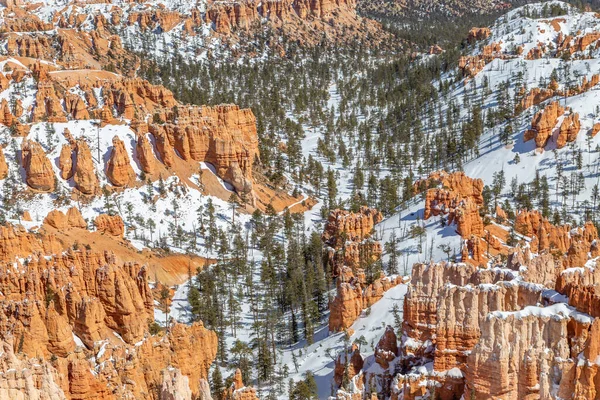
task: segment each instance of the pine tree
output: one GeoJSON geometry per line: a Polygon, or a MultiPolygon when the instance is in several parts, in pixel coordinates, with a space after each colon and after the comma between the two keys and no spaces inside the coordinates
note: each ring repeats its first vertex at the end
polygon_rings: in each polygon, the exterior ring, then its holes
{"type": "Polygon", "coordinates": [[[389,259],[387,266],[387,275],[394,275],[398,274],[398,258],[399,254],[397,249],[398,241],[395,230],[394,230],[390,236],[389,241],[385,243],[385,251],[388,255],[389,259]]]}
{"type": "Polygon", "coordinates": [[[218,364],[214,368],[211,378],[211,391],[215,397],[216,400],[224,400],[224,387],[222,374],[218,364]]]}
{"type": "Polygon", "coordinates": [[[336,208],[336,204],[337,190],[337,185],[334,172],[332,169],[327,169],[327,187],[328,209],[332,209],[336,208]]]}

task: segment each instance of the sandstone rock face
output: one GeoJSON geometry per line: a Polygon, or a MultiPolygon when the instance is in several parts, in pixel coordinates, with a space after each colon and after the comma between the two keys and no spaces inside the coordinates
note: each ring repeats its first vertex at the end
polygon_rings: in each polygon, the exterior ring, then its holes
{"type": "Polygon", "coordinates": [[[153,151],[152,146],[149,141],[145,134],[139,134],[137,140],[136,149],[137,153],[137,157],[141,168],[144,173],[151,174],[155,172],[156,168],[156,160],[153,151]]]}
{"type": "Polygon", "coordinates": [[[72,207],[68,209],[67,213],[67,217],[68,225],[71,227],[79,228],[83,229],[87,228],[87,224],[80,212],[76,207],[72,207]]]}
{"type": "MultiPolygon", "coordinates": [[[[218,33],[226,36],[230,36],[237,31],[249,32],[263,19],[273,26],[278,27],[294,37],[302,38],[303,42],[312,40],[306,35],[298,35],[305,31],[307,26],[328,21],[334,17],[337,24],[344,25],[348,31],[355,30],[357,21],[355,10],[356,5],[354,1],[342,0],[338,1],[320,0],[296,0],[289,2],[278,0],[269,0],[265,2],[252,1],[228,3],[218,2],[209,3],[206,13],[206,21],[218,33]],[[297,27],[297,31],[293,33],[291,27],[297,27]]],[[[362,29],[366,28],[372,31],[369,20],[362,29]]],[[[332,34],[337,35],[333,30],[332,34]]]]}
{"type": "Polygon", "coordinates": [[[33,113],[33,122],[42,122],[45,118],[49,122],[67,122],[67,118],[63,109],[59,98],[52,82],[48,80],[49,81],[42,81],[38,82],[38,90],[36,96],[36,106],[33,113]]]}
{"type": "Polygon", "coordinates": [[[245,177],[237,161],[230,164],[224,177],[224,179],[232,184],[236,192],[242,194],[249,194],[252,190],[252,184],[251,180],[245,177]]]}
{"type": "Polygon", "coordinates": [[[53,210],[48,214],[44,220],[44,224],[47,224],[57,229],[62,230],[68,228],[68,223],[67,218],[65,214],[58,210],[53,210]]]}
{"type": "Polygon", "coordinates": [[[554,226],[547,219],[543,217],[539,211],[525,211],[518,212],[515,222],[515,231],[531,238],[530,247],[533,252],[554,251],[558,251],[562,254],[569,253],[571,255],[564,260],[565,265],[572,266],[583,266],[587,257],[587,252],[597,252],[595,242],[598,237],[597,231],[592,223],[587,223],[582,227],[573,230],[570,225],[554,226]],[[581,260],[577,263],[575,259],[581,260]]]}
{"type": "Polygon", "coordinates": [[[64,230],[70,228],[80,228],[85,229],[87,225],[80,212],[76,207],[71,207],[68,211],[66,215],[62,212],[58,210],[54,210],[49,213],[44,220],[44,223],[53,227],[60,230],[64,230]]]}
{"type": "Polygon", "coordinates": [[[236,369],[231,387],[226,390],[225,397],[228,400],[257,400],[256,389],[252,387],[248,387],[244,385],[241,372],[239,369],[236,369]]]}
{"type": "Polygon", "coordinates": [[[106,174],[111,183],[115,186],[121,187],[132,183],[135,179],[135,173],[130,163],[130,160],[124,144],[122,140],[115,136],[112,141],[113,147],[107,166],[106,174]]]}
{"type": "Polygon", "coordinates": [[[112,236],[121,237],[124,235],[124,224],[122,218],[118,215],[111,216],[106,214],[101,214],[95,219],[94,223],[98,231],[112,236]]]}
{"type": "Polygon", "coordinates": [[[166,400],[192,400],[192,393],[189,384],[188,377],[181,374],[180,370],[173,368],[167,368],[162,371],[162,381],[160,398],[166,400]]]}
{"type": "Polygon", "coordinates": [[[363,240],[371,235],[376,224],[382,221],[383,217],[379,211],[366,207],[362,207],[358,213],[353,213],[343,210],[333,210],[329,216],[322,238],[322,240],[335,247],[343,243],[343,237],[348,240],[357,241],[363,240]]]}
{"type": "Polygon", "coordinates": [[[471,42],[488,39],[487,38],[490,36],[491,32],[489,28],[485,27],[473,27],[469,32],[468,37],[468,41],[471,42]]]}
{"type": "Polygon", "coordinates": [[[22,164],[26,174],[26,181],[29,186],[36,190],[47,192],[54,190],[55,186],[55,178],[52,166],[43,149],[39,143],[27,140],[23,142],[22,149],[22,164]]]}
{"type": "Polygon", "coordinates": [[[350,349],[339,354],[335,361],[334,374],[334,381],[339,388],[343,383],[344,375],[346,375],[348,379],[352,380],[355,376],[359,374],[363,367],[364,363],[363,357],[361,356],[359,347],[353,344],[350,349]]]}
{"type": "MultiPolygon", "coordinates": [[[[576,87],[563,90],[559,90],[559,86],[557,81],[553,79],[550,83],[547,88],[542,88],[536,87],[532,88],[522,100],[520,104],[521,110],[525,110],[533,106],[541,103],[555,96],[562,97],[570,97],[587,91],[596,86],[600,81],[600,74],[595,74],[588,80],[587,76],[583,76],[581,83],[576,87]]],[[[531,50],[538,50],[535,48],[531,50]]]]}
{"type": "MultiPolygon", "coordinates": [[[[599,314],[600,296],[596,293],[600,275],[588,262],[597,234],[591,223],[577,229],[552,227],[536,213],[522,213],[515,227],[530,234],[539,230],[569,232],[564,238],[555,232],[552,240],[539,241],[544,249],[540,255],[532,254],[529,247],[513,249],[507,263],[496,268],[480,269],[468,264],[417,264],[413,267],[412,278],[404,304],[403,338],[400,348],[401,359],[388,358],[393,362],[401,362],[408,373],[395,375],[392,384],[392,398],[415,398],[436,387],[442,391],[441,398],[461,397],[478,399],[501,398],[548,399],[565,396],[569,398],[593,398],[598,395],[597,367],[588,361],[596,358],[600,347],[596,345],[600,327],[599,314]],[[433,371],[420,373],[411,367],[433,361],[433,371]],[[554,245],[568,250],[561,256],[547,252],[554,245]]],[[[380,364],[386,365],[383,357],[380,364]]]]}
{"type": "Polygon", "coordinates": [[[414,192],[417,193],[421,192],[429,188],[440,186],[457,193],[462,197],[472,197],[476,204],[482,204],[483,202],[482,190],[484,185],[482,179],[474,179],[467,176],[462,172],[448,173],[444,171],[438,171],[432,173],[426,180],[417,181],[414,185],[414,192]]]}
{"type": "Polygon", "coordinates": [[[375,349],[375,360],[382,368],[386,369],[389,367],[389,363],[397,357],[399,353],[396,334],[391,326],[387,326],[385,332],[379,341],[375,349]]]}
{"type": "MultiPolygon", "coordinates": [[[[214,165],[217,175],[230,182],[239,194],[246,194],[252,192],[252,166],[258,157],[258,140],[256,130],[256,120],[250,109],[240,110],[238,106],[228,105],[212,107],[204,107],[181,106],[171,110],[165,115],[165,120],[169,122],[163,125],[151,124],[148,129],[155,139],[157,150],[164,165],[171,168],[174,164],[176,155],[185,161],[190,161],[194,162],[203,161],[214,165]]],[[[141,164],[146,163],[140,159],[141,164]]]]}
{"type": "Polygon", "coordinates": [[[93,195],[98,193],[100,189],[98,179],[95,173],[94,165],[89,147],[85,139],[82,138],[77,140],[74,179],[77,189],[82,193],[86,195],[93,195]]]}
{"type": "Polygon", "coordinates": [[[446,216],[448,224],[456,224],[458,233],[465,239],[472,235],[483,236],[483,221],[479,213],[479,208],[483,203],[482,191],[484,182],[480,179],[471,179],[461,172],[450,174],[443,172],[433,173],[427,180],[416,182],[415,187],[416,192],[430,188],[427,192],[425,204],[424,219],[428,219],[433,216],[446,216]]]}
{"type": "MultiPolygon", "coordinates": [[[[65,251],[52,235],[43,230],[35,234],[8,225],[0,228],[0,339],[4,348],[0,359],[0,369],[6,379],[0,379],[0,394],[5,398],[13,398],[72,399],[117,399],[121,398],[158,400],[160,395],[187,398],[196,397],[203,390],[199,382],[207,378],[209,368],[216,355],[217,335],[198,324],[186,326],[175,323],[167,334],[153,337],[148,334],[148,321],[153,320],[154,306],[145,266],[130,262],[118,263],[111,252],[96,252],[69,249],[65,251]],[[21,353],[18,357],[12,351],[18,347],[21,353]],[[23,257],[28,257],[26,264],[17,261],[23,257]],[[75,338],[83,343],[83,347],[76,345],[75,338]],[[42,360],[49,358],[54,357],[51,363],[42,360]]],[[[76,209],[70,209],[67,217],[61,212],[52,212],[46,220],[49,225],[69,226],[82,217],[76,209]]]]}
{"type": "Polygon", "coordinates": [[[381,244],[370,239],[374,226],[382,220],[383,216],[379,211],[366,207],[362,207],[358,213],[353,213],[343,210],[335,210],[330,213],[322,238],[327,247],[328,257],[328,261],[332,268],[334,275],[338,274],[343,266],[347,266],[355,268],[366,262],[375,261],[381,256],[382,251],[381,244]]]}
{"type": "Polygon", "coordinates": [[[567,142],[575,141],[580,129],[579,115],[576,113],[570,113],[564,117],[559,127],[557,129],[558,119],[565,113],[565,109],[559,105],[557,101],[549,103],[543,110],[536,113],[532,121],[531,128],[525,132],[524,140],[527,141],[534,139],[537,148],[542,149],[546,146],[549,140],[551,140],[554,130],[558,129],[556,144],[556,148],[563,148],[567,142]]]}
{"type": "Polygon", "coordinates": [[[373,281],[370,285],[367,285],[363,269],[357,269],[357,277],[352,273],[352,269],[344,266],[337,281],[337,289],[335,298],[330,303],[329,330],[332,332],[338,332],[343,330],[349,328],[360,315],[364,309],[369,307],[382,298],[384,293],[391,288],[401,283],[401,277],[387,277],[381,276],[373,281]]]}
{"type": "MultiPolygon", "coordinates": [[[[57,263],[52,274],[63,274],[73,265],[85,265],[91,268],[75,278],[51,276],[47,279],[57,279],[56,283],[37,278],[38,282],[32,283],[40,298],[44,298],[47,290],[60,282],[69,283],[69,290],[62,292],[55,290],[52,301],[48,306],[53,318],[42,319],[44,303],[40,300],[28,306],[32,312],[21,317],[8,302],[3,305],[4,313],[16,326],[12,332],[25,335],[24,352],[28,354],[48,354],[51,347],[54,354],[67,353],[74,349],[73,333],[79,337],[88,348],[93,348],[95,342],[105,337],[113,330],[118,333],[128,343],[132,344],[142,339],[151,310],[147,306],[150,301],[138,285],[147,285],[140,279],[145,279],[146,273],[139,265],[116,266],[112,254],[72,253],[51,260],[41,259],[30,263],[31,267],[27,273],[28,279],[35,279],[50,262],[57,263]],[[94,284],[95,288],[87,293],[79,291],[76,286],[89,282],[94,284]]],[[[4,282],[3,289],[14,291],[16,282],[4,282]]]]}
{"type": "Polygon", "coordinates": [[[597,308],[599,299],[598,286],[600,283],[600,273],[597,268],[588,266],[584,267],[575,267],[566,269],[561,272],[556,283],[556,290],[564,294],[569,297],[569,303],[573,305],[577,310],[582,312],[587,313],[596,318],[600,317],[600,310],[597,308]]]}
{"type": "Polygon", "coordinates": [[[0,398],[9,400],[14,399],[33,399],[66,400],[67,398],[64,392],[58,384],[59,378],[56,370],[46,361],[41,363],[36,359],[25,359],[17,357],[14,351],[14,338],[9,336],[2,344],[2,355],[0,359],[0,372],[4,378],[0,380],[0,398]]]}
{"type": "Polygon", "coordinates": [[[201,400],[213,400],[210,390],[210,385],[206,379],[201,378],[199,382],[199,394],[198,399],[201,400]]]}
{"type": "MultiPolygon", "coordinates": [[[[0,122],[5,125],[9,127],[15,125],[19,122],[15,115],[12,114],[11,108],[5,98],[0,104],[0,122]]],[[[4,85],[2,85],[5,90],[10,86],[8,82],[4,85]]],[[[2,76],[6,79],[3,74],[2,76]]]]}
{"type": "Polygon", "coordinates": [[[563,148],[566,144],[566,143],[575,141],[579,132],[580,128],[580,124],[579,117],[578,113],[571,113],[564,118],[561,124],[557,140],[557,148],[563,148]]]}
{"type": "MultiPolygon", "coordinates": [[[[483,334],[480,341],[468,358],[466,395],[479,399],[502,394],[512,397],[527,398],[549,398],[553,382],[559,381],[559,392],[574,393],[576,397],[591,393],[596,396],[596,388],[594,384],[589,386],[582,382],[568,382],[568,376],[577,372],[581,373],[590,367],[576,365],[572,358],[581,351],[588,337],[592,319],[583,318],[567,310],[566,315],[556,316],[540,315],[541,307],[528,307],[524,310],[510,313],[494,313],[483,322],[482,330],[483,334]],[[512,372],[508,365],[516,365],[519,367],[512,372]],[[551,352],[551,358],[545,354],[548,348],[551,352]],[[499,379],[484,379],[495,375],[499,379]],[[588,386],[585,390],[579,386],[588,386]],[[520,338],[515,343],[514,337],[520,338]],[[562,359],[571,361],[556,361],[562,359]],[[568,392],[572,388],[575,392],[568,392]]],[[[557,306],[547,307],[550,312],[565,308],[557,306]]]]}
{"type": "MultiPolygon", "coordinates": [[[[33,121],[66,122],[73,119],[100,119],[101,125],[130,123],[131,129],[135,130],[139,137],[136,147],[137,160],[144,172],[152,175],[156,170],[156,162],[151,144],[146,134],[150,131],[153,136],[159,158],[167,168],[179,167],[179,159],[190,164],[205,162],[214,165],[217,175],[232,184],[240,196],[253,201],[253,186],[252,167],[259,159],[256,119],[250,110],[231,105],[208,107],[187,106],[178,103],[171,92],[163,87],[154,85],[138,78],[128,78],[103,74],[97,71],[80,71],[85,79],[67,74],[50,74],[47,64],[36,62],[25,75],[37,77],[36,103],[31,112],[33,121]],[[150,116],[155,116],[166,123],[147,125],[144,121],[150,116]],[[63,89],[77,86],[78,95],[63,89]]],[[[76,188],[84,195],[95,195],[99,193],[99,185],[94,164],[99,164],[100,160],[94,161],[88,145],[82,137],[75,142],[70,135],[64,134],[72,138],[62,147],[58,163],[61,178],[66,180],[74,178],[76,188]]],[[[130,165],[129,156],[121,140],[114,140],[112,153],[105,171],[113,186],[121,187],[133,183],[135,175],[130,165]]],[[[37,146],[28,145],[36,157],[31,165],[34,176],[29,178],[29,185],[38,190],[49,191],[54,187],[53,178],[49,175],[50,170],[43,169],[45,176],[38,176],[36,169],[45,167],[37,146]]],[[[13,113],[7,101],[0,103],[0,123],[13,127],[18,133],[26,130],[13,113]]],[[[22,113],[22,107],[15,107],[18,115],[22,113]]],[[[0,159],[0,178],[4,174],[0,159]]]]}
{"type": "Polygon", "coordinates": [[[533,106],[541,103],[555,96],[556,94],[554,89],[548,88],[541,88],[537,87],[531,89],[529,93],[524,97],[521,103],[521,109],[525,110],[533,106]]]}
{"type": "Polygon", "coordinates": [[[73,175],[74,171],[73,170],[73,154],[72,147],[66,143],[61,149],[61,152],[59,158],[59,167],[61,171],[60,174],[61,178],[66,180],[70,179],[73,175]]]}
{"type": "Polygon", "coordinates": [[[489,63],[495,59],[510,59],[515,57],[501,52],[499,46],[493,44],[490,46],[485,46],[484,51],[480,54],[476,55],[460,56],[458,65],[463,77],[465,77],[465,83],[470,79],[474,77],[489,63]]]}
{"type": "Polygon", "coordinates": [[[589,134],[591,137],[595,137],[600,130],[600,123],[595,123],[589,133],[589,134]]]}
{"type": "MultiPolygon", "coordinates": [[[[252,168],[259,159],[256,119],[251,110],[231,105],[208,107],[189,106],[178,103],[169,90],[138,78],[130,78],[91,69],[82,69],[73,74],[51,70],[51,65],[37,60],[27,69],[22,70],[22,76],[15,72],[11,75],[36,78],[36,100],[30,111],[32,121],[66,122],[70,120],[91,119],[100,120],[100,127],[112,124],[128,124],[138,136],[135,154],[141,170],[155,180],[157,167],[148,133],[152,133],[158,157],[166,167],[177,173],[197,167],[197,162],[207,162],[214,166],[219,177],[229,182],[242,198],[254,203],[252,168]],[[157,119],[162,122],[148,125],[145,121],[157,119]]],[[[100,190],[95,164],[101,165],[100,155],[92,155],[88,144],[80,137],[76,142],[70,134],[65,134],[69,143],[62,147],[58,163],[61,178],[67,180],[73,178],[79,194],[90,196],[99,194],[100,190]]],[[[112,185],[119,187],[134,184],[135,176],[124,144],[115,139],[111,156],[104,171],[112,185]]],[[[0,123],[11,127],[16,134],[26,134],[29,126],[21,124],[17,117],[23,114],[22,104],[17,102],[13,108],[6,100],[0,103],[0,123]]],[[[29,184],[37,190],[52,191],[54,178],[50,176],[51,169],[43,170],[45,175],[40,177],[36,170],[47,164],[36,162],[42,159],[38,148],[30,146],[36,157],[31,167],[36,176],[29,177],[29,184]]],[[[78,51],[90,43],[78,43],[78,36],[59,31],[64,39],[61,45],[73,54],[71,68],[78,63],[78,51]]],[[[161,12],[161,22],[169,25],[179,18],[161,12]]],[[[0,73],[0,86],[11,86],[9,78],[0,73]]],[[[40,52],[51,45],[53,38],[40,43],[40,52]]],[[[103,36],[95,37],[93,32],[94,47],[99,46],[103,36]]],[[[22,39],[19,35],[14,39],[18,50],[22,39]]],[[[76,23],[63,15],[55,18],[67,18],[66,25],[76,23]]],[[[5,173],[0,159],[0,178],[5,173]]],[[[95,17],[96,23],[104,24],[101,17],[95,17]]],[[[55,56],[47,55],[53,62],[57,60],[55,56]]],[[[87,15],[82,14],[81,24],[87,15]]]]}

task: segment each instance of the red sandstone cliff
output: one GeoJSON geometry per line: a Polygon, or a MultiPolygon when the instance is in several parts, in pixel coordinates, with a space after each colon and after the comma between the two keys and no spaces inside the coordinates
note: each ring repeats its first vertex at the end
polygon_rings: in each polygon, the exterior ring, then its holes
{"type": "Polygon", "coordinates": [[[482,191],[484,182],[480,179],[471,179],[461,172],[449,174],[442,171],[431,174],[429,178],[415,183],[414,190],[418,192],[427,189],[425,204],[424,219],[441,215],[446,216],[448,224],[456,224],[458,233],[465,239],[472,235],[483,236],[483,221],[479,213],[479,208],[483,203],[482,191]]]}
{"type": "MultiPolygon", "coordinates": [[[[512,249],[498,240],[472,235],[464,242],[468,260],[485,257],[481,248],[484,239],[491,245],[508,252],[508,257],[488,260],[479,267],[471,263],[443,263],[415,264],[404,303],[404,315],[399,350],[394,351],[396,340],[388,330],[381,340],[387,344],[387,350],[376,348],[373,358],[380,368],[374,369],[371,361],[351,351],[341,354],[335,364],[336,384],[340,386],[344,373],[351,383],[337,392],[338,398],[348,399],[361,398],[375,388],[379,394],[394,399],[415,399],[435,393],[439,398],[448,399],[461,397],[478,399],[501,398],[551,399],[557,397],[585,399],[597,397],[600,380],[595,362],[600,352],[597,342],[600,331],[600,275],[596,263],[600,252],[597,245],[598,234],[592,222],[576,228],[552,225],[536,211],[520,211],[516,218],[514,230],[527,238],[526,244],[512,249]]],[[[480,204],[482,184],[461,174],[434,173],[429,179],[415,183],[415,192],[427,190],[425,205],[430,214],[447,212],[468,201],[475,205],[480,204]]],[[[340,275],[337,294],[331,310],[334,321],[352,320],[361,310],[361,276],[345,272],[340,275]]]]}
{"type": "Polygon", "coordinates": [[[381,256],[382,250],[380,243],[370,239],[375,225],[380,222],[383,218],[382,214],[377,210],[366,207],[362,207],[357,214],[343,210],[335,210],[330,213],[322,238],[327,247],[328,255],[328,261],[332,268],[333,274],[337,276],[343,266],[348,266],[354,269],[368,262],[376,261],[381,256]]]}
{"type": "Polygon", "coordinates": [[[340,275],[337,280],[337,286],[336,295],[329,305],[330,312],[329,319],[329,331],[334,332],[338,332],[349,328],[360,315],[364,309],[368,308],[381,299],[386,291],[402,282],[402,277],[386,277],[382,275],[376,279],[371,284],[367,285],[364,272],[361,268],[357,270],[357,274],[355,277],[350,267],[344,267],[340,275]]]}
{"type": "Polygon", "coordinates": [[[26,181],[29,186],[34,189],[45,192],[52,191],[55,186],[55,178],[50,161],[47,157],[42,147],[39,143],[27,140],[23,142],[22,149],[22,164],[26,174],[26,181]]]}
{"type": "MultiPolygon", "coordinates": [[[[0,369],[6,379],[0,380],[0,394],[12,396],[11,388],[22,388],[29,399],[43,393],[50,398],[89,399],[159,399],[156,386],[168,391],[170,381],[164,377],[166,367],[175,367],[187,380],[187,389],[195,396],[202,390],[201,379],[207,379],[208,369],[216,354],[217,338],[215,333],[206,329],[200,324],[185,326],[176,324],[165,334],[150,337],[147,323],[153,319],[153,301],[145,267],[133,262],[118,262],[110,251],[98,252],[83,250],[65,249],[47,229],[34,234],[17,227],[5,226],[0,228],[0,336],[4,349],[0,369]],[[82,341],[83,347],[77,346],[76,339],[82,341]],[[18,262],[24,257],[27,262],[18,262]]],[[[51,229],[82,229],[85,223],[76,209],[70,209],[67,215],[56,211],[49,214],[44,222],[51,229]]]]}

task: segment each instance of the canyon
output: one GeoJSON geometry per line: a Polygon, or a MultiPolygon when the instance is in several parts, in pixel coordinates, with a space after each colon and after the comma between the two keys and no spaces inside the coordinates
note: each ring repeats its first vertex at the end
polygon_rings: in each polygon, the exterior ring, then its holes
{"type": "MultiPolygon", "coordinates": [[[[600,14],[558,2],[530,5],[510,11],[488,27],[486,16],[469,16],[457,2],[425,5],[421,17],[438,6],[462,20],[415,26],[426,20],[369,19],[355,10],[375,10],[369,0],[256,0],[173,2],[0,0],[0,204],[0,399],[149,399],[153,400],[326,398],[343,400],[510,399],[592,399],[600,396],[599,351],[598,195],[597,180],[600,122],[596,107],[600,14]]],[[[475,9],[502,10],[510,3],[471,4],[475,9]]],[[[399,2],[399,9],[423,6],[399,2]]]]}
{"type": "MultiPolygon", "coordinates": [[[[65,243],[45,225],[61,230],[87,231],[78,209],[72,207],[66,215],[57,210],[46,217],[44,226],[33,232],[18,226],[4,225],[0,231],[0,253],[3,261],[0,273],[1,299],[0,336],[4,350],[0,392],[7,398],[18,398],[19,387],[29,399],[43,394],[61,398],[93,398],[114,399],[126,397],[159,399],[159,391],[170,390],[162,375],[170,368],[174,368],[189,381],[190,394],[199,394],[201,380],[208,378],[208,370],[216,355],[217,335],[199,323],[188,326],[177,323],[161,335],[149,335],[149,324],[153,319],[153,303],[147,268],[134,260],[122,262],[109,249],[101,252],[65,243]]],[[[107,230],[112,219],[105,215],[107,230]]]]}
{"type": "MultiPolygon", "coordinates": [[[[462,396],[477,399],[500,398],[596,398],[600,382],[596,363],[598,315],[594,308],[597,303],[597,229],[590,221],[577,229],[567,225],[553,225],[537,211],[522,210],[516,214],[514,230],[522,235],[517,246],[507,246],[506,235],[490,239],[489,230],[499,231],[488,224],[485,234],[476,227],[484,226],[478,218],[460,220],[453,216],[467,203],[482,204],[482,182],[460,173],[434,172],[427,179],[415,182],[415,191],[427,190],[423,210],[426,217],[446,216],[457,232],[470,232],[463,240],[465,248],[461,262],[430,262],[413,264],[408,290],[403,302],[402,326],[394,330],[390,314],[386,320],[388,325],[372,356],[365,357],[355,344],[343,351],[335,361],[335,381],[338,386],[337,399],[358,398],[374,390],[385,398],[400,399],[438,398],[450,399],[462,396]],[[473,252],[471,246],[482,241],[478,251],[473,252]]],[[[332,315],[340,315],[333,321],[348,328],[370,299],[352,288],[360,287],[361,275],[355,277],[348,268],[338,278],[338,295],[333,302],[332,315]],[[348,299],[342,308],[341,298],[348,299]]]]}

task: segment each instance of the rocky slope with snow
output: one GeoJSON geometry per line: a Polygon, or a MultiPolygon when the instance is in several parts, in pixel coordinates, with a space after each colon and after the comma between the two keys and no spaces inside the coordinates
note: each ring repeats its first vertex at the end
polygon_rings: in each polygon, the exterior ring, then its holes
{"type": "Polygon", "coordinates": [[[596,351],[598,316],[593,307],[597,300],[597,229],[591,219],[595,205],[598,157],[597,148],[598,14],[580,11],[563,3],[551,2],[514,9],[488,28],[474,28],[468,38],[474,46],[459,60],[458,83],[440,103],[441,111],[456,104],[480,104],[485,114],[479,150],[463,167],[467,175],[436,173],[415,183],[414,193],[420,193],[422,200],[376,227],[385,242],[402,227],[403,222],[425,229],[399,245],[409,260],[422,260],[412,266],[412,278],[403,301],[403,321],[400,327],[390,307],[385,324],[395,325],[399,351],[374,349],[374,354],[347,348],[337,363],[338,399],[365,398],[375,391],[380,398],[407,399],[440,398],[505,398],[580,399],[597,398],[600,385],[596,351]],[[538,199],[539,192],[525,190],[531,197],[529,203],[518,197],[519,184],[536,185],[541,177],[553,194],[545,200],[538,199]],[[541,211],[519,209],[524,203],[541,211]],[[506,119],[494,115],[507,110],[506,119]],[[571,180],[580,182],[565,190],[571,180]],[[505,184],[497,184],[500,175],[505,184]]]}
{"type": "MultiPolygon", "coordinates": [[[[4,210],[0,232],[0,338],[2,342],[0,397],[10,398],[114,398],[209,399],[220,367],[230,376],[218,387],[220,399],[291,398],[304,382],[318,398],[358,399],[497,398],[585,399],[598,397],[598,232],[593,222],[597,200],[600,118],[596,99],[600,74],[600,17],[556,1],[512,10],[490,27],[475,27],[465,39],[470,44],[455,70],[442,76],[436,114],[422,124],[428,141],[441,136],[446,118],[458,123],[451,130],[466,132],[479,106],[479,144],[470,161],[453,165],[464,172],[434,172],[404,186],[413,198],[395,211],[356,206],[353,211],[339,210],[358,195],[349,183],[358,169],[328,161],[327,192],[341,191],[328,200],[306,180],[307,169],[295,175],[277,163],[284,184],[275,185],[261,173],[260,115],[234,105],[193,106],[181,103],[170,90],[134,76],[141,60],[133,48],[154,59],[181,56],[190,61],[281,56],[282,42],[311,46],[357,42],[378,47],[388,38],[377,23],[356,16],[352,1],[113,2],[3,2],[0,68],[0,185],[4,210]],[[198,321],[198,305],[190,302],[195,291],[211,286],[198,279],[204,266],[214,286],[230,290],[224,305],[209,303],[209,310],[220,308],[231,329],[208,329],[198,321]],[[297,304],[281,304],[264,280],[277,278],[277,285],[294,294],[297,304]],[[247,371],[237,365],[243,361],[273,358],[272,371],[247,371]],[[304,286],[320,279],[316,301],[304,286]],[[303,277],[289,267],[299,263],[310,267],[303,277]],[[268,296],[272,309],[257,307],[268,296]],[[319,314],[308,327],[308,314],[319,314]]],[[[333,125],[309,128],[298,150],[305,158],[324,159],[321,139],[333,125]]],[[[344,81],[339,77],[322,109],[340,118],[346,104],[336,96],[344,81]]],[[[405,179],[414,167],[395,175],[377,165],[376,178],[405,179]]],[[[433,171],[432,165],[416,156],[414,170],[433,171]]],[[[275,149],[289,158],[290,140],[275,149]]],[[[420,55],[416,63],[436,58],[436,54],[420,55]]],[[[379,141],[379,127],[368,140],[379,141]]],[[[361,113],[377,111],[365,106],[361,113]]]]}
{"type": "Polygon", "coordinates": [[[167,2],[152,1],[142,2],[115,1],[107,2],[69,2],[54,0],[39,2],[31,0],[8,0],[1,11],[3,24],[7,28],[1,40],[9,55],[58,60],[72,69],[108,67],[113,70],[133,74],[138,60],[131,52],[159,58],[180,55],[192,60],[212,59],[249,58],[284,52],[283,40],[297,41],[301,46],[315,46],[324,40],[331,44],[355,41],[370,45],[378,45],[389,38],[375,21],[357,16],[354,2],[350,0],[283,1],[279,0],[258,1],[254,0],[167,2]],[[265,34],[275,36],[271,40],[263,38],[265,34]]]}

